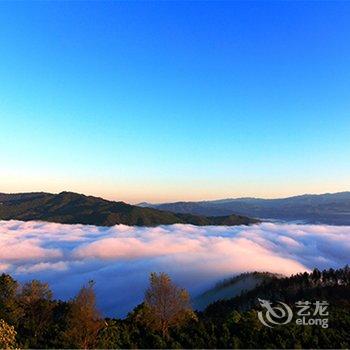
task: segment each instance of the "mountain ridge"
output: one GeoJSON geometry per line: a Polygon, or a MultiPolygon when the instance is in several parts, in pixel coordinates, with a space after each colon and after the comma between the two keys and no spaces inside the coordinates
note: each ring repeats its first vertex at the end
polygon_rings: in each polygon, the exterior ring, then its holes
{"type": "Polygon", "coordinates": [[[153,203],[145,201],[134,204],[138,206],[147,204],[148,205],[160,205],[172,203],[172,204],[179,203],[205,203],[222,202],[226,201],[249,200],[263,200],[267,201],[284,200],[296,198],[311,197],[333,196],[344,195],[350,195],[350,191],[342,191],[338,192],[327,192],[319,194],[306,193],[302,194],[285,197],[272,198],[252,197],[233,197],[213,199],[209,200],[187,201],[162,202],[158,203],[153,203]]]}
{"type": "Polygon", "coordinates": [[[231,199],[230,198],[207,201],[187,201],[156,204],[142,203],[142,206],[146,206],[163,210],[167,210],[180,213],[190,213],[196,215],[221,216],[230,212],[234,212],[240,215],[248,215],[265,220],[298,221],[314,224],[350,225],[350,191],[320,194],[305,194],[289,197],[272,199],[256,198],[251,197],[231,199]]]}
{"type": "Polygon", "coordinates": [[[43,192],[13,193],[8,194],[0,193],[0,220],[10,220],[12,219],[26,221],[36,220],[69,224],[86,224],[102,226],[112,226],[118,224],[123,224],[133,226],[154,226],[180,223],[181,224],[191,224],[200,226],[209,225],[246,225],[260,222],[245,216],[232,214],[218,217],[201,216],[185,213],[176,213],[145,207],[140,207],[120,201],[110,201],[100,197],[88,196],[72,192],[65,191],[57,194],[43,192]]]}

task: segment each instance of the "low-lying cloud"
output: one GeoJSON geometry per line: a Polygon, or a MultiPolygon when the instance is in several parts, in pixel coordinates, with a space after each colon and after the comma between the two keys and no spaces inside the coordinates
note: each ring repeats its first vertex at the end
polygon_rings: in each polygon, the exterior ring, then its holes
{"type": "Polygon", "coordinates": [[[121,225],[110,227],[99,227],[87,225],[68,225],[40,222],[0,221],[0,270],[11,274],[21,281],[37,278],[49,282],[57,298],[67,299],[73,297],[82,285],[91,279],[96,280],[96,289],[100,308],[107,314],[113,316],[123,316],[141,301],[148,282],[148,274],[153,271],[163,271],[169,273],[176,282],[189,289],[193,297],[222,279],[245,271],[267,271],[289,275],[317,267],[321,269],[330,267],[337,268],[349,263],[350,249],[350,226],[305,225],[265,223],[251,226],[211,226],[201,227],[180,224],[154,227],[132,227],[121,225]]]}

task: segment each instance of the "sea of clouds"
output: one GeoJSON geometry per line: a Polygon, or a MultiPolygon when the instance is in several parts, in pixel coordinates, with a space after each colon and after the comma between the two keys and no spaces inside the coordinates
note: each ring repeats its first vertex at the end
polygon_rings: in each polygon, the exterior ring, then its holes
{"type": "Polygon", "coordinates": [[[73,297],[82,285],[91,279],[95,281],[99,307],[108,316],[123,316],[142,300],[150,272],[166,272],[180,285],[188,289],[194,297],[224,278],[248,271],[268,271],[288,275],[317,267],[321,269],[331,267],[336,268],[341,267],[350,262],[350,226],[303,225],[266,223],[249,226],[209,226],[201,227],[180,224],[154,227],[132,227],[121,225],[110,227],[101,227],[86,225],[70,225],[41,222],[0,221],[0,272],[9,273],[21,282],[33,279],[38,279],[48,282],[53,290],[56,298],[68,299],[73,297]]]}

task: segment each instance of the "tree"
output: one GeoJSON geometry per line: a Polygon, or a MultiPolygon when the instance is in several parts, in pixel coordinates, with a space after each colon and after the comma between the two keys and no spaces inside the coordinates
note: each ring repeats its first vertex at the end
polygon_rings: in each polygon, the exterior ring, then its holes
{"type": "Polygon", "coordinates": [[[3,319],[0,319],[0,348],[3,349],[10,349],[15,347],[16,339],[16,334],[17,334],[13,326],[8,325],[3,319]]]}
{"type": "Polygon", "coordinates": [[[17,302],[16,298],[19,285],[10,275],[4,273],[0,275],[0,319],[4,319],[5,321],[10,323],[15,324],[18,318],[20,311],[17,302]]]}
{"type": "Polygon", "coordinates": [[[150,328],[156,331],[160,331],[165,338],[169,338],[169,329],[172,327],[177,327],[182,325],[191,319],[197,319],[190,305],[190,299],[187,291],[176,286],[168,275],[164,273],[151,273],[150,278],[150,285],[145,294],[144,305],[142,312],[140,313],[140,317],[143,323],[150,328]]]}
{"type": "Polygon", "coordinates": [[[20,329],[29,341],[31,347],[40,347],[40,342],[52,321],[54,304],[52,301],[52,292],[47,283],[43,283],[37,280],[32,281],[24,284],[18,297],[22,312],[20,323],[20,329]]]}
{"type": "Polygon", "coordinates": [[[101,349],[130,348],[130,333],[132,333],[131,329],[128,328],[128,324],[123,321],[125,320],[113,319],[108,318],[104,320],[103,326],[100,330],[98,336],[98,342],[97,347],[101,349]]]}
{"type": "Polygon", "coordinates": [[[39,300],[51,300],[52,298],[52,292],[50,289],[49,285],[46,283],[41,282],[37,280],[32,280],[32,281],[25,283],[21,289],[20,298],[27,303],[31,303],[36,301],[39,300]]]}
{"type": "Polygon", "coordinates": [[[90,280],[87,285],[82,287],[78,294],[71,303],[67,319],[67,328],[64,333],[64,337],[70,347],[85,349],[87,349],[96,347],[98,333],[103,326],[102,318],[96,307],[96,299],[94,289],[94,282],[90,280]]]}

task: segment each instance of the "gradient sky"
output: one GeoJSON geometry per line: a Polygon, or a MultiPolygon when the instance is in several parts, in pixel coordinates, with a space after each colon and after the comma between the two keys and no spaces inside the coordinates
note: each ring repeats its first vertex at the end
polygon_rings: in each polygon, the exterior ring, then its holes
{"type": "Polygon", "coordinates": [[[0,192],[71,190],[130,202],[184,200],[247,196],[276,197],[304,193],[336,192],[350,189],[350,2],[124,2],[0,2],[0,192]]]}

